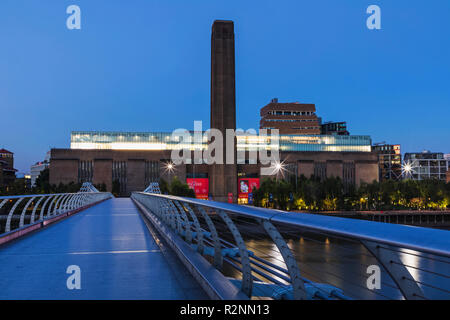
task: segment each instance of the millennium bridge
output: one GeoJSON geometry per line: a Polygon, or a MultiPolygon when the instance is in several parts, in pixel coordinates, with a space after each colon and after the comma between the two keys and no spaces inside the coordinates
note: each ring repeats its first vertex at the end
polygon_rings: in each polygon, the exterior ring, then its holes
{"type": "Polygon", "coordinates": [[[0,197],[0,299],[222,299],[226,300],[267,299],[351,300],[356,299],[450,299],[450,231],[302,213],[296,213],[159,194],[158,184],[153,183],[144,192],[134,192],[130,198],[116,198],[110,193],[100,192],[86,182],[78,193],[24,195],[0,197]]]}

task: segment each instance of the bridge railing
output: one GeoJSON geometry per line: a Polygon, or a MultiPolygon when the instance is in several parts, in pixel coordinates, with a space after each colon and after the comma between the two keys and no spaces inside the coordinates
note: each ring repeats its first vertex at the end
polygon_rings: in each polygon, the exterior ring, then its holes
{"type": "Polygon", "coordinates": [[[156,219],[176,234],[220,271],[249,298],[298,299],[450,299],[450,233],[446,231],[300,213],[294,213],[216,202],[141,192],[132,193],[132,198],[147,209],[156,219]]]}
{"type": "Polygon", "coordinates": [[[112,197],[112,193],[100,192],[86,192],[83,191],[76,193],[42,194],[9,196],[0,196],[0,236],[36,223],[46,221],[80,209],[95,203],[112,197]]]}

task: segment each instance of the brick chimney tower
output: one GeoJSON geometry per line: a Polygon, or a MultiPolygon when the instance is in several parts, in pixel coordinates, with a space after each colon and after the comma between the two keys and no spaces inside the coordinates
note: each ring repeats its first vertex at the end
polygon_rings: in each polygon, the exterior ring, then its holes
{"type": "Polygon", "coordinates": [[[210,188],[214,201],[228,201],[228,194],[233,193],[233,202],[237,202],[237,179],[236,148],[227,152],[233,152],[233,164],[226,164],[226,129],[236,129],[235,74],[235,56],[234,25],[232,21],[226,21],[216,20],[212,27],[211,54],[211,119],[210,126],[221,131],[224,139],[223,148],[224,164],[217,164],[211,165],[209,170],[210,188]]]}

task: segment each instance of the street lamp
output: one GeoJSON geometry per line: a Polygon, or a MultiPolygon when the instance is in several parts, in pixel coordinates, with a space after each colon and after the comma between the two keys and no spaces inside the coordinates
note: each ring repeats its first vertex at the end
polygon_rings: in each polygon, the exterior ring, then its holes
{"type": "Polygon", "coordinates": [[[273,170],[273,174],[274,172],[276,175],[276,179],[278,182],[278,175],[281,171],[282,176],[283,174],[284,169],[285,171],[285,167],[283,162],[276,161],[272,166],[273,170]]]}
{"type": "Polygon", "coordinates": [[[165,167],[165,171],[168,172],[169,178],[169,185],[171,182],[171,173],[175,170],[175,166],[172,162],[168,162],[165,167]]]}
{"type": "Polygon", "coordinates": [[[404,162],[402,165],[402,176],[405,177],[410,178],[414,172],[413,163],[409,162],[404,162]]]}

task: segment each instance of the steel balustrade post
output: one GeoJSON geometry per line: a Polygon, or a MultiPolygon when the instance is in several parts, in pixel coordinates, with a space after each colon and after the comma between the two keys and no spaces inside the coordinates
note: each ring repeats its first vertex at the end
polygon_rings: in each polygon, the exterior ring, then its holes
{"type": "Polygon", "coordinates": [[[90,195],[89,193],[85,193],[84,198],[84,200],[83,207],[87,205],[89,205],[90,201],[90,195]]]}
{"type": "Polygon", "coordinates": [[[0,209],[7,203],[9,199],[4,199],[0,204],[0,209]]]}
{"type": "Polygon", "coordinates": [[[5,203],[8,203],[6,202],[10,199],[4,199],[0,204],[0,210],[2,208],[5,203]]]}
{"type": "Polygon", "coordinates": [[[41,196],[35,205],[32,212],[31,216],[30,223],[34,223],[35,219],[35,215],[37,210],[39,206],[39,205],[45,197],[46,196],[41,196]]]}
{"type": "Polygon", "coordinates": [[[54,210],[53,208],[58,204],[60,199],[63,196],[61,195],[56,195],[54,200],[51,201],[48,209],[46,215],[46,217],[49,217],[53,215],[54,210]]]}
{"type": "Polygon", "coordinates": [[[83,193],[79,193],[79,195],[75,205],[76,205],[75,209],[79,209],[82,205],[82,202],[84,195],[83,193]]]}
{"type": "Polygon", "coordinates": [[[80,197],[81,199],[81,194],[77,193],[75,197],[74,198],[71,209],[73,210],[78,209],[79,205],[80,197]]]}
{"type": "Polygon", "coordinates": [[[76,202],[78,195],[79,194],[74,193],[76,194],[73,194],[68,203],[68,209],[69,211],[73,210],[75,202],[76,202]]]}
{"type": "Polygon", "coordinates": [[[54,205],[59,198],[59,195],[55,195],[54,199],[50,200],[50,201],[48,205],[47,212],[45,213],[45,217],[47,217],[51,216],[51,212],[54,210],[52,209],[54,205]]]}
{"type": "Polygon", "coordinates": [[[184,221],[185,227],[185,239],[188,243],[192,243],[192,234],[191,229],[190,222],[187,216],[184,208],[178,201],[174,201],[175,204],[179,210],[180,214],[184,221]]]}
{"type": "Polygon", "coordinates": [[[84,207],[86,195],[84,192],[80,194],[80,198],[78,203],[78,207],[77,209],[81,208],[83,205],[84,207]]]}
{"type": "Polygon", "coordinates": [[[175,219],[175,215],[179,215],[173,211],[173,205],[170,200],[166,199],[158,199],[160,206],[164,212],[165,220],[166,224],[168,224],[174,231],[178,231],[178,233],[181,233],[181,225],[180,223],[180,228],[177,229],[177,225],[174,223],[175,219]]]}
{"type": "Polygon", "coordinates": [[[24,208],[21,213],[19,225],[19,229],[21,226],[22,228],[24,224],[24,220],[26,212],[26,211],[32,202],[36,197],[32,197],[26,204],[24,208]]]}
{"type": "Polygon", "coordinates": [[[68,194],[66,198],[64,200],[61,205],[61,211],[64,212],[70,211],[68,209],[68,204],[70,201],[73,195],[72,193],[70,194],[68,194]]]}
{"type": "Polygon", "coordinates": [[[178,213],[175,213],[176,209],[171,200],[168,200],[168,210],[170,221],[170,225],[172,229],[176,231],[177,229],[180,230],[181,230],[181,220],[179,224],[179,217],[178,213]]]}
{"type": "Polygon", "coordinates": [[[55,213],[57,214],[61,214],[63,211],[63,205],[67,199],[70,195],[71,194],[67,194],[62,197],[61,197],[59,201],[55,207],[55,213]]]}
{"type": "Polygon", "coordinates": [[[193,220],[194,226],[196,230],[197,236],[197,250],[199,253],[203,253],[204,250],[203,235],[202,229],[195,213],[187,203],[184,203],[184,205],[188,211],[190,215],[193,220]]]}
{"type": "Polygon", "coordinates": [[[65,213],[65,209],[67,201],[70,199],[70,195],[72,194],[68,194],[61,200],[60,205],[58,211],[59,214],[63,213],[64,211],[65,213]]]}
{"type": "Polygon", "coordinates": [[[165,199],[161,199],[157,198],[149,197],[149,199],[152,203],[154,207],[158,208],[160,217],[164,223],[169,225],[171,217],[170,216],[170,210],[169,201],[165,199]]]}
{"type": "Polygon", "coordinates": [[[166,206],[166,211],[167,223],[170,228],[174,230],[176,230],[177,227],[175,214],[173,211],[173,205],[170,200],[165,200],[166,206]]]}
{"type": "Polygon", "coordinates": [[[78,209],[84,206],[85,202],[86,195],[84,192],[80,194],[80,198],[78,204],[78,208],[76,209],[78,209]]]}
{"type": "Polygon", "coordinates": [[[181,235],[182,233],[182,223],[179,211],[175,205],[173,200],[169,200],[169,202],[172,214],[175,216],[176,222],[176,227],[177,233],[181,235]]]}
{"type": "Polygon", "coordinates": [[[201,206],[197,206],[198,209],[205,221],[208,226],[214,246],[214,256],[213,263],[214,267],[220,270],[222,269],[223,265],[222,246],[216,229],[214,224],[206,211],[201,206]]]}
{"type": "Polygon", "coordinates": [[[56,196],[54,195],[50,195],[46,200],[43,205],[40,212],[39,220],[43,220],[44,219],[44,215],[46,207],[50,200],[56,196]]]}
{"type": "Polygon", "coordinates": [[[306,300],[307,298],[304,282],[301,276],[300,270],[296,260],[291,250],[284,239],[274,225],[270,221],[262,219],[258,219],[258,223],[259,222],[275,244],[280,252],[282,256],[288,270],[291,280],[293,291],[293,296],[295,300],[306,300]]]}
{"type": "Polygon", "coordinates": [[[13,214],[18,205],[21,203],[24,198],[19,198],[15,203],[9,212],[6,223],[5,228],[5,232],[7,232],[11,231],[10,227],[13,214]]]}
{"type": "Polygon", "coordinates": [[[232,234],[238,247],[241,260],[242,272],[242,280],[241,291],[245,294],[250,298],[252,296],[253,278],[252,278],[250,261],[247,248],[245,243],[239,231],[234,223],[228,215],[224,211],[220,209],[216,211],[225,223],[232,234]]]}
{"type": "Polygon", "coordinates": [[[56,215],[60,213],[60,211],[61,205],[60,205],[67,195],[65,194],[64,194],[59,197],[60,198],[56,201],[53,211],[52,210],[51,215],[56,215]]]}
{"type": "Polygon", "coordinates": [[[394,247],[383,244],[382,246],[375,242],[363,240],[362,243],[367,249],[378,261],[385,269],[400,290],[405,299],[410,300],[417,300],[425,297],[423,292],[408,270],[403,264],[399,257],[399,256],[394,247]]]}

